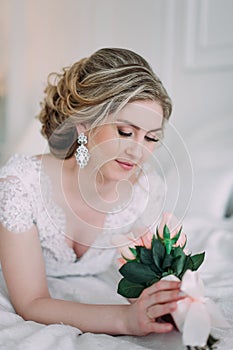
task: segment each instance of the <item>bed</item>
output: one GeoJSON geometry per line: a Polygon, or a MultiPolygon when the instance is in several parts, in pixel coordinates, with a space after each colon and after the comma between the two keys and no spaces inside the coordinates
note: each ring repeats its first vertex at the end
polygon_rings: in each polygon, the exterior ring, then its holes
{"type": "MultiPolygon", "coordinates": [[[[188,146],[194,169],[194,189],[192,195],[192,199],[189,209],[184,218],[184,229],[188,236],[188,244],[193,253],[206,250],[205,263],[200,267],[200,273],[204,281],[206,289],[206,295],[216,302],[231,326],[226,329],[213,329],[212,334],[220,339],[217,350],[233,350],[233,344],[233,212],[232,208],[233,196],[233,169],[232,165],[233,155],[233,119],[231,115],[220,120],[216,118],[211,125],[203,125],[201,134],[199,130],[193,137],[188,146]]],[[[9,299],[6,287],[0,271],[0,350],[17,350],[38,349],[42,350],[61,349],[86,349],[127,350],[131,349],[138,350],[148,349],[171,350],[179,350],[183,348],[180,333],[173,331],[168,334],[152,334],[144,337],[122,336],[111,336],[103,334],[81,333],[78,329],[62,324],[56,324],[47,326],[35,322],[25,321],[15,313],[9,299]]],[[[115,263],[105,274],[80,276],[74,274],[70,275],[59,275],[51,273],[48,277],[49,289],[53,297],[88,303],[127,303],[123,297],[117,294],[117,283],[120,277],[115,263]]],[[[172,173],[168,170],[168,179],[173,179],[172,173]]],[[[179,167],[185,171],[185,167],[181,162],[179,167]]]]}

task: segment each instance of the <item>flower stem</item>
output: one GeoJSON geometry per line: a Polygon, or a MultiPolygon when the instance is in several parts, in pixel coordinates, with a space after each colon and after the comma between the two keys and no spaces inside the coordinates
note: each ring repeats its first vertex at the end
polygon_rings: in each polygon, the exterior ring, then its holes
{"type": "Polygon", "coordinates": [[[195,347],[190,346],[186,346],[186,349],[189,350],[193,350],[191,349],[198,350],[209,350],[207,349],[212,350],[217,349],[216,344],[219,340],[220,339],[215,338],[210,334],[208,338],[206,346],[202,347],[195,346],[195,347]]]}

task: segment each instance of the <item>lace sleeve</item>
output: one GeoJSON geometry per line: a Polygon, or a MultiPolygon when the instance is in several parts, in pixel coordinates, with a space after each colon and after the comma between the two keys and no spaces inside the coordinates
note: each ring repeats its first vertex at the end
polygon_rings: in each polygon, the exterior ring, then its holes
{"type": "Polygon", "coordinates": [[[8,177],[4,179],[0,179],[0,222],[4,227],[10,231],[17,233],[23,232],[31,228],[34,222],[35,222],[32,207],[32,200],[30,195],[21,181],[16,177],[8,177]]]}

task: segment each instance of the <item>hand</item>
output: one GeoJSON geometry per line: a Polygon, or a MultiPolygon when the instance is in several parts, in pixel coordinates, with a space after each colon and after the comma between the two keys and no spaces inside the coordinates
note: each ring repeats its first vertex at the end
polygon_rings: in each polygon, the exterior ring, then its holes
{"type": "Polygon", "coordinates": [[[183,298],[180,294],[180,282],[168,281],[162,281],[162,280],[158,282],[147,288],[141,293],[140,297],[135,300],[129,307],[129,311],[127,321],[127,334],[136,335],[142,336],[151,333],[164,333],[169,332],[173,329],[173,325],[169,323],[158,322],[158,318],[170,313],[175,310],[177,306],[176,303],[179,300],[183,298]]]}

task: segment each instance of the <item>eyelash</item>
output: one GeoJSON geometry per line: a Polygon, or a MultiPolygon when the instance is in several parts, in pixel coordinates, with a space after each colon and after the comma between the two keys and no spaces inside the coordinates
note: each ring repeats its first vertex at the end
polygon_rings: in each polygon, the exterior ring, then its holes
{"type": "Polygon", "coordinates": [[[156,142],[154,143],[159,142],[159,139],[151,138],[147,136],[145,136],[146,140],[150,142],[156,142]]]}
{"type": "MultiPolygon", "coordinates": [[[[132,133],[130,132],[128,133],[124,132],[120,129],[118,129],[118,131],[119,135],[124,137],[128,137],[132,136],[132,133]]],[[[147,136],[145,136],[145,139],[149,142],[159,142],[159,139],[155,139],[147,136]]]]}

